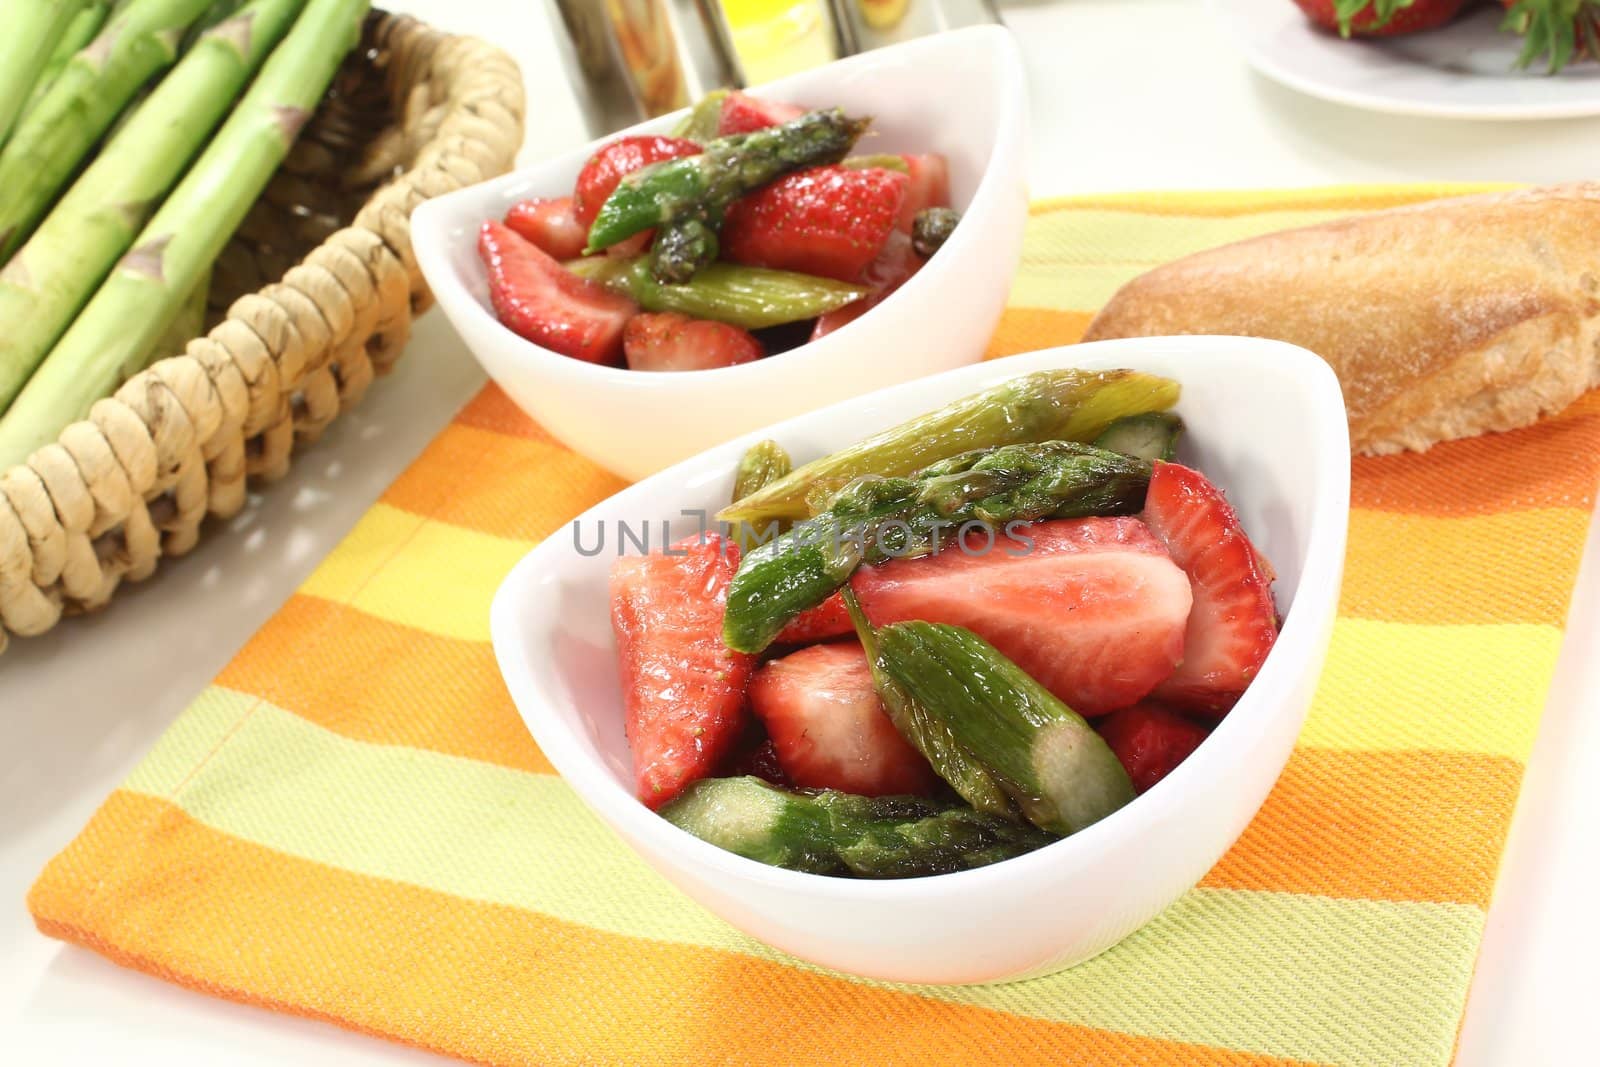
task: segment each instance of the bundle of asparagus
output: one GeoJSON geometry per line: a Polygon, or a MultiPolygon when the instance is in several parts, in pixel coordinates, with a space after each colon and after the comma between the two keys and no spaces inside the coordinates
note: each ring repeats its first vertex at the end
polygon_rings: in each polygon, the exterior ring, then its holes
{"type": "Polygon", "coordinates": [[[20,462],[146,363],[169,353],[165,337],[202,302],[210,267],[278,167],[358,35],[367,0],[57,0],[0,0],[0,261],[0,470],[20,462]],[[6,54],[30,61],[27,78],[6,54]]]}

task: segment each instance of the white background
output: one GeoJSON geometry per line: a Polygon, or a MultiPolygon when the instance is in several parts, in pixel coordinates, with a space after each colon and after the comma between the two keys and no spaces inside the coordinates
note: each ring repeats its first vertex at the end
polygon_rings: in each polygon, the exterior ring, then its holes
{"type": "MultiPolygon", "coordinates": [[[[317,1024],[213,1000],[129,971],[36,934],[23,906],[23,895],[46,860],[65,845],[166,726],[285,598],[481,382],[480,372],[439,315],[422,320],[400,369],[252,509],[142,588],[124,590],[109,613],[71,622],[43,639],[16,642],[0,662],[0,1028],[6,1061],[38,1067],[61,1064],[256,1065],[292,1061],[349,1066],[443,1063],[438,1058],[317,1024]]],[[[1294,186],[1347,182],[1442,180],[1554,181],[1594,176],[1600,120],[1528,124],[1438,122],[1372,115],[1305,98],[1250,73],[1196,0],[1039,0],[1004,5],[1025,52],[1033,107],[1031,184],[1035,196],[1137,189],[1294,186]]],[[[1600,955],[1600,913],[1591,900],[1600,872],[1594,840],[1600,801],[1600,666],[1591,667],[1600,627],[1600,565],[1581,579],[1571,633],[1522,798],[1462,1038],[1462,1066],[1573,1064],[1593,1057],[1593,960],[1600,955]]],[[[491,38],[521,61],[530,92],[526,161],[585,141],[539,0],[391,0],[389,5],[450,29],[491,38]]]]}

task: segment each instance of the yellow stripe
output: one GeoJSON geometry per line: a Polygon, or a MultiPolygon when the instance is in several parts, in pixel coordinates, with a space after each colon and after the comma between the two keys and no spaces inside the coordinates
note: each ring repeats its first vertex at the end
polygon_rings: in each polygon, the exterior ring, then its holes
{"type": "Polygon", "coordinates": [[[488,610],[490,600],[501,579],[535,543],[498,537],[415,515],[381,502],[375,505],[308,579],[299,591],[356,608],[380,618],[443,636],[476,641],[489,641],[488,610]]]}
{"type": "Polygon", "coordinates": [[[1507,190],[1519,187],[1514,183],[1417,183],[1244,190],[1199,190],[1151,193],[1142,191],[1064,196],[1039,200],[1029,206],[1034,217],[1080,209],[1086,206],[1110,206],[1148,217],[1185,215],[1191,218],[1227,213],[1259,213],[1312,204],[1349,204],[1353,210],[1377,208],[1446,197],[1507,190]]]}
{"type": "MultiPolygon", "coordinates": [[[[212,688],[195,704],[182,738],[164,739],[130,779],[127,789],[173,800],[198,821],[250,842],[351,871],[538,912],[610,932],[787,959],[731,929],[672,889],[593,818],[560,779],[423,751],[351,741],[241,693],[212,688]],[[191,774],[196,755],[211,753],[200,773],[191,774]]],[[[1448,1026],[1463,1001],[1483,918],[1480,909],[1459,905],[1336,900],[1280,893],[1196,889],[1113,952],[1056,977],[999,987],[915,990],[923,995],[1044,1019],[1320,1062],[1412,1063],[1441,1061],[1448,1056],[1448,1026]]]]}
{"type": "Polygon", "coordinates": [[[1561,630],[1538,624],[1432,625],[1340,618],[1336,623],[1318,693],[1299,741],[1304,747],[1377,750],[1424,749],[1499,755],[1527,762],[1544,704],[1544,691],[1562,644],[1561,630]]]}

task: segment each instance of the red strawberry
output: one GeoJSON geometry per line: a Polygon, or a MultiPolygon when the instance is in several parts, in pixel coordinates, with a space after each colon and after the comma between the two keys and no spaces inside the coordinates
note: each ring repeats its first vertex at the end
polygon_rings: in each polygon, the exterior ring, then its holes
{"type": "Polygon", "coordinates": [[[577,219],[587,232],[603,204],[624,176],[645,166],[665,160],[698,154],[702,151],[701,146],[685,139],[650,135],[632,135],[616,139],[600,149],[585,165],[577,178],[574,197],[577,219]]]}
{"type": "Polygon", "coordinates": [[[505,225],[556,259],[567,260],[580,256],[587,242],[586,228],[579,223],[576,217],[572,198],[530,199],[514,204],[505,217],[505,225]]]}
{"type": "Polygon", "coordinates": [[[754,97],[738,91],[731,91],[723,100],[717,132],[718,136],[746,133],[792,121],[805,113],[805,109],[797,105],[754,97]]]}
{"type": "Polygon", "coordinates": [[[894,226],[909,183],[906,174],[879,168],[851,169],[838,166],[820,166],[792,173],[736,201],[727,212],[721,235],[723,256],[737,262],[820,275],[847,281],[857,279],[879,254],[894,226]]]}
{"type": "Polygon", "coordinates": [[[633,756],[638,798],[657,809],[694,782],[707,776],[738,740],[744,723],[744,693],[756,658],[728,650],[721,637],[727,590],[735,567],[718,535],[708,535],[703,541],[697,536],[680,541],[669,551],[621,558],[612,566],[610,581],[611,610],[625,705],[625,726],[633,756]]]}
{"type": "Polygon", "coordinates": [[[501,322],[521,336],[554,351],[591,363],[610,364],[619,363],[623,352],[623,329],[637,308],[629,298],[612,292],[599,283],[570,274],[558,261],[499,222],[485,222],[480,233],[479,254],[487,269],[491,301],[501,322]]]}
{"type": "Polygon", "coordinates": [[[820,604],[803,612],[789,621],[774,641],[779,644],[790,645],[808,644],[854,633],[854,627],[842,597],[836,593],[820,604]]]}
{"type": "Polygon", "coordinates": [[[1293,0],[1313,23],[1346,36],[1393,36],[1439,27],[1452,20],[1466,4],[1466,0],[1293,0]]]}
{"type": "Polygon", "coordinates": [[[765,724],[784,772],[795,785],[810,788],[833,788],[870,797],[929,792],[939,783],[927,761],[895,730],[876,693],[866,655],[858,643],[814,645],[762,666],[751,679],[749,691],[751,708],[765,724]]]}
{"type": "Polygon", "coordinates": [[[853,321],[879,303],[902,284],[926,262],[914,252],[910,236],[897,229],[890,233],[881,252],[867,268],[862,278],[872,289],[868,295],[842,307],[819,316],[811,334],[811,340],[816,340],[853,321]]]}
{"type": "Polygon", "coordinates": [[[642,254],[648,249],[655,233],[653,228],[641,232],[607,247],[604,251],[606,255],[624,259],[629,259],[642,254]]]}
{"type": "Polygon", "coordinates": [[[1500,0],[1512,13],[1506,25],[1526,37],[1527,43],[1517,62],[1520,68],[1548,56],[1547,70],[1554,74],[1575,57],[1600,58],[1600,0],[1500,0]]]}
{"type": "Polygon", "coordinates": [[[1055,520],[1018,528],[1015,540],[997,534],[991,549],[980,535],[928,558],[895,560],[859,571],[851,582],[870,620],[877,625],[918,619],[967,627],[994,645],[1077,712],[1098,715],[1141,699],[1171,672],[1182,656],[1184,628],[1192,605],[1188,581],[1149,529],[1135,517],[1055,520]]]}
{"type": "Polygon", "coordinates": [[[898,227],[909,235],[916,214],[925,208],[951,206],[948,161],[940,153],[902,155],[910,174],[908,192],[899,214],[898,227]]]}
{"type": "Polygon", "coordinates": [[[1143,793],[1173,770],[1209,736],[1206,728],[1154,703],[1140,703],[1113,713],[1096,723],[1096,728],[1126,769],[1138,793],[1143,793]]]}
{"type": "Polygon", "coordinates": [[[628,321],[624,335],[624,344],[628,365],[632,370],[653,371],[680,371],[715,369],[753,361],[765,355],[762,343],[746,330],[729,324],[693,318],[676,312],[638,314],[628,321]]]}
{"type": "Polygon", "coordinates": [[[1194,606],[1188,621],[1182,664],[1155,691],[1155,697],[1191,710],[1225,714],[1253,679],[1276,638],[1276,617],[1271,592],[1271,572],[1242,529],[1237,516],[1220,491],[1199,473],[1176,463],[1156,463],[1142,517],[1187,574],[1192,585],[1194,606]]]}

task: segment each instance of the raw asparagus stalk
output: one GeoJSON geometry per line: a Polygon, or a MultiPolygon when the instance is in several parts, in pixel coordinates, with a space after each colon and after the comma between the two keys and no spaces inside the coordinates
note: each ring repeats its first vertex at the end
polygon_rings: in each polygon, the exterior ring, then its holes
{"type": "Polygon", "coordinates": [[[668,222],[657,233],[650,254],[650,270],[656,281],[667,285],[689,283],[698,272],[716,260],[719,248],[718,229],[720,222],[701,214],[694,214],[668,222]]]}
{"type": "Polygon", "coordinates": [[[845,586],[842,595],[867,658],[879,698],[897,731],[927,760],[936,773],[976,810],[1004,818],[1019,819],[1016,808],[999,782],[955,737],[946,724],[927,709],[898,681],[881,656],[876,633],[851,589],[845,586]]]}
{"type": "Polygon", "coordinates": [[[909,167],[903,156],[891,154],[869,154],[865,155],[847,157],[840,164],[849,169],[884,169],[893,170],[903,173],[909,173],[909,167]]]}
{"type": "Polygon", "coordinates": [[[884,669],[993,775],[1029,820],[1044,830],[1064,835],[1083,829],[1134,799],[1132,783],[1115,754],[1089,724],[983,639],[961,627],[923,622],[905,622],[877,629],[877,650],[884,669]]]}
{"type": "Polygon", "coordinates": [[[212,141],[172,193],[0,421],[0,469],[18,463],[135,370],[209,268],[266,185],[327,88],[347,51],[357,42],[368,0],[308,0],[304,11],[212,141]]]}
{"type": "MultiPolygon", "coordinates": [[[[776,442],[769,439],[758,442],[747,450],[736,470],[732,500],[737,500],[786,475],[792,468],[792,461],[786,450],[776,442]]],[[[775,526],[758,531],[744,524],[735,524],[729,532],[744,554],[782,532],[782,528],[775,526]]]]}
{"type": "Polygon", "coordinates": [[[598,251],[646,229],[699,213],[713,218],[734,199],[794,169],[843,159],[870,120],[848,118],[840,109],[812,111],[788,123],[749,133],[712,139],[701,154],[656,163],[625,176],[604,203],[590,229],[588,251],[598,251]]]}
{"type": "Polygon", "coordinates": [[[578,275],[600,279],[609,287],[631,297],[647,311],[671,311],[754,329],[814,318],[866,296],[867,288],[811,275],[719,262],[708,265],[685,284],[661,285],[652,274],[648,257],[621,259],[610,256],[597,256],[570,262],[566,266],[578,275]]]}
{"type": "Polygon", "coordinates": [[[727,95],[727,90],[718,89],[707,93],[699,99],[681,122],[674,128],[672,136],[687,139],[703,144],[716,138],[724,100],[727,95]]]}
{"type": "Polygon", "coordinates": [[[666,819],[692,834],[729,851],[771,865],[810,873],[878,878],[922,877],[983,866],[1037,849],[1056,840],[1055,836],[1023,823],[917,797],[870,798],[829,790],[785,790],[753,777],[701,780],[661,812],[666,819]]]}
{"type": "Polygon", "coordinates": [[[5,259],[27,239],[77,168],[147,80],[174,62],[184,33],[204,12],[212,0],[131,0],[107,24],[92,44],[74,55],[39,102],[17,126],[0,156],[0,259],[5,259]]]}
{"type": "Polygon", "coordinates": [[[947,207],[925,208],[914,216],[912,234],[913,247],[917,254],[924,257],[930,257],[941,248],[954,231],[960,220],[959,212],[947,207]]]}
{"type": "Polygon", "coordinates": [[[757,652],[765,648],[796,614],[821,603],[847,582],[859,564],[932,554],[957,537],[963,524],[976,521],[996,530],[1013,521],[1136,513],[1142,508],[1152,469],[1148,462],[1071,441],[1046,441],[971,452],[938,463],[912,477],[862,476],[838,492],[826,509],[745,555],[729,587],[723,640],[736,651],[757,652]]]}
{"type": "Polygon", "coordinates": [[[203,334],[211,280],[211,271],[207,270],[201,281],[184,301],[177,315],[166,330],[151,347],[141,361],[146,364],[152,363],[162,358],[183,353],[189,341],[203,334]]]}
{"type": "MultiPolygon", "coordinates": [[[[26,103],[19,115],[25,115],[36,106],[74,55],[92,41],[103,26],[112,9],[111,0],[90,0],[70,21],[40,70],[26,103]]],[[[5,140],[4,133],[0,131],[0,144],[5,140]]]]}
{"type": "Polygon", "coordinates": [[[9,324],[0,335],[0,413],[5,410],[122,254],[128,250],[141,227],[175,183],[305,5],[306,0],[254,0],[246,8],[208,30],[117,133],[0,274],[0,321],[9,324]]]}
{"type": "Polygon", "coordinates": [[[1096,446],[1151,461],[1159,460],[1168,461],[1173,459],[1184,428],[1182,418],[1170,412],[1150,412],[1117,419],[1094,442],[1096,446]]]}
{"type": "Polygon", "coordinates": [[[84,0],[0,0],[0,144],[4,144],[31,96],[33,89],[59,41],[83,6],[84,0]]]}
{"type": "Polygon", "coordinates": [[[952,456],[973,450],[1009,444],[1057,439],[1093,441],[1116,417],[1169,408],[1177,401],[1180,386],[1174,381],[1129,370],[1091,371],[1064,369],[1020,376],[879,433],[849,447],[798,468],[788,476],[718,514],[721,521],[745,521],[760,524],[772,518],[805,518],[821,507],[845,484],[863,474],[906,475],[952,456]]]}

